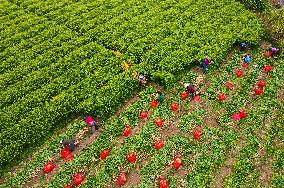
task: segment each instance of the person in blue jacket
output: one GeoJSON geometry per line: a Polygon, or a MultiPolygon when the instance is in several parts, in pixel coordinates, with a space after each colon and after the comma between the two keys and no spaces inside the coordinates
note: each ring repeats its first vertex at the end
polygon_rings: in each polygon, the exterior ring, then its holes
{"type": "Polygon", "coordinates": [[[203,61],[202,65],[200,66],[202,66],[202,70],[203,74],[205,74],[207,66],[210,64],[210,61],[208,57],[206,57],[203,61]]]}
{"type": "Polygon", "coordinates": [[[248,44],[244,42],[241,42],[240,45],[240,50],[243,51],[247,50],[248,46],[248,44]]]}
{"type": "Polygon", "coordinates": [[[243,60],[246,64],[249,64],[251,62],[251,58],[249,54],[245,54],[247,55],[244,55],[243,60]]]}

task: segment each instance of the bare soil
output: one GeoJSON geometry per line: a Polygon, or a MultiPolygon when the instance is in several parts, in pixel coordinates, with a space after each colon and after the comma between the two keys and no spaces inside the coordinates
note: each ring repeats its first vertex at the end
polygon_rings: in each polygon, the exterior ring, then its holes
{"type": "Polygon", "coordinates": [[[246,142],[245,137],[241,137],[238,141],[236,147],[235,147],[231,150],[227,156],[225,164],[216,174],[217,174],[217,177],[213,180],[212,185],[212,187],[218,188],[222,187],[224,179],[232,172],[233,162],[234,164],[234,159],[239,152],[240,152],[241,148],[243,148],[246,142]]]}
{"type": "Polygon", "coordinates": [[[135,170],[137,171],[132,172],[132,170],[128,176],[128,180],[124,186],[122,187],[135,187],[139,183],[141,179],[141,174],[140,176],[139,171],[135,170]]]}

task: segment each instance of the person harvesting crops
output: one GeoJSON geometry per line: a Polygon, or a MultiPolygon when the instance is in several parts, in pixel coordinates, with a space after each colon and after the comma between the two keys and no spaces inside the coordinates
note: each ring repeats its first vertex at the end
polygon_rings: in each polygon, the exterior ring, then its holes
{"type": "Polygon", "coordinates": [[[165,96],[161,91],[157,91],[156,98],[157,101],[161,103],[164,101],[165,97],[165,96]]]}
{"type": "Polygon", "coordinates": [[[249,64],[251,62],[251,58],[249,54],[245,54],[243,57],[243,61],[247,64],[249,64]]]}
{"type": "Polygon", "coordinates": [[[139,77],[138,78],[139,84],[144,85],[146,84],[146,78],[143,73],[140,73],[139,77]]]}
{"type": "Polygon", "coordinates": [[[279,50],[278,48],[271,48],[270,52],[271,50],[271,56],[274,57],[276,56],[279,50]]]}
{"type": "Polygon", "coordinates": [[[240,45],[240,50],[243,51],[247,50],[248,46],[248,44],[244,42],[241,42],[240,45]]]}
{"type": "Polygon", "coordinates": [[[98,124],[98,122],[93,119],[87,112],[84,116],[85,123],[86,123],[89,129],[89,131],[92,135],[93,131],[94,126],[96,131],[97,130],[99,129],[98,124]]]}
{"type": "Polygon", "coordinates": [[[196,90],[194,85],[193,84],[185,83],[184,85],[186,92],[192,96],[193,98],[196,94],[196,90]]]}
{"type": "Polygon", "coordinates": [[[203,61],[202,66],[202,70],[203,74],[205,74],[207,66],[210,64],[210,61],[208,57],[206,57],[203,61]]]}
{"type": "Polygon", "coordinates": [[[70,139],[68,140],[61,140],[60,143],[61,144],[63,148],[69,148],[72,153],[75,149],[76,146],[77,148],[78,142],[74,139],[70,139]]]}

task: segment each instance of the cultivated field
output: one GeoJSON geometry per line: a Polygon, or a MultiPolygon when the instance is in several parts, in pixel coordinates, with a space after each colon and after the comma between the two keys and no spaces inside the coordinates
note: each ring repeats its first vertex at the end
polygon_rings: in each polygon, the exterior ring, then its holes
{"type": "Polygon", "coordinates": [[[178,1],[156,0],[98,0],[94,1],[50,0],[2,0],[0,4],[0,91],[0,162],[1,168],[0,187],[52,187],[56,188],[74,184],[73,176],[79,172],[85,177],[80,187],[119,187],[118,183],[123,182],[122,173],[126,173],[127,179],[123,187],[166,187],[166,180],[169,187],[284,187],[284,127],[283,89],[284,56],[280,54],[277,58],[267,57],[263,55],[271,46],[271,42],[264,42],[269,36],[257,16],[241,4],[231,0],[182,0],[178,1]],[[95,112],[99,115],[100,123],[100,130],[92,135],[88,135],[86,125],[80,116],[85,112],[95,112]],[[61,158],[59,140],[75,138],[79,141],[79,146],[68,160],[61,158]],[[194,83],[200,93],[198,98],[185,97],[183,83],[194,83]],[[154,94],[161,89],[167,97],[164,102],[153,108],[154,94]],[[213,61],[209,66],[207,74],[202,74],[200,66],[202,59],[207,56],[213,61]],[[149,83],[144,87],[139,86],[137,79],[139,72],[145,73],[149,83]],[[250,50],[241,53],[236,46],[241,40],[250,44],[250,50]],[[56,167],[49,173],[43,173],[43,167],[50,160],[56,167]],[[253,61],[245,67],[241,58],[246,53],[250,53],[253,61]],[[137,160],[132,161],[127,159],[128,152],[133,152],[137,160]],[[128,124],[131,128],[130,135],[123,135],[128,124]],[[181,166],[177,168],[177,156],[182,160],[181,166]],[[102,152],[108,149],[108,156],[104,159],[102,152]],[[158,149],[158,141],[164,145],[158,149]],[[221,101],[221,93],[226,97],[221,101]]]}

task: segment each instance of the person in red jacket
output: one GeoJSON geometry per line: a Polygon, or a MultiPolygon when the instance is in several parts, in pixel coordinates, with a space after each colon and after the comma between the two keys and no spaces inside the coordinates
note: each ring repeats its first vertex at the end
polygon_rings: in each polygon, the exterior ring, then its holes
{"type": "Polygon", "coordinates": [[[84,120],[88,127],[89,127],[89,131],[92,135],[93,131],[94,126],[96,131],[97,130],[99,129],[98,125],[98,121],[94,120],[87,112],[84,116],[84,120]]]}

